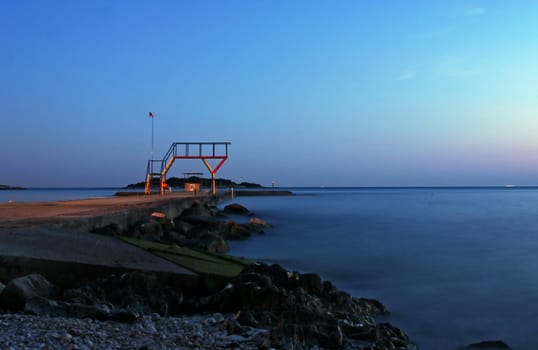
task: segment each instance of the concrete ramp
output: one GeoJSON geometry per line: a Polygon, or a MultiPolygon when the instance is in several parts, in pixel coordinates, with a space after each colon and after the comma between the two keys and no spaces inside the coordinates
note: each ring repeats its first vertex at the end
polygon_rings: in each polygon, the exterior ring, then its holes
{"type": "Polygon", "coordinates": [[[19,227],[0,231],[0,280],[6,281],[11,278],[29,273],[40,273],[50,280],[61,285],[71,285],[75,283],[89,280],[112,273],[122,273],[128,271],[137,270],[157,273],[168,279],[173,278],[177,283],[190,287],[196,286],[199,280],[199,276],[193,272],[139,248],[112,237],[88,233],[67,231],[60,229],[41,226],[35,227],[19,227]]]}

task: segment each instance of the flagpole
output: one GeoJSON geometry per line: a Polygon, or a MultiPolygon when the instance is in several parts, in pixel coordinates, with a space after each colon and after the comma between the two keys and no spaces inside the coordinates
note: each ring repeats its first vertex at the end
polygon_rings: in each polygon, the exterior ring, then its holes
{"type": "Polygon", "coordinates": [[[154,154],[154,120],[153,122],[155,115],[151,112],[149,112],[149,116],[151,119],[151,160],[153,160],[154,154]]]}

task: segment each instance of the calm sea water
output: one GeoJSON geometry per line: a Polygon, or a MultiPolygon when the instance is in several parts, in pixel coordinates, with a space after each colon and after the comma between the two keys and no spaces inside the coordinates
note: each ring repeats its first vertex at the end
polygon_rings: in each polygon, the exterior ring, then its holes
{"type": "Polygon", "coordinates": [[[538,343],[538,188],[516,189],[494,188],[434,189],[316,189],[294,190],[298,195],[290,197],[240,197],[233,200],[246,206],[274,226],[263,235],[255,236],[251,239],[232,243],[232,253],[268,262],[274,262],[295,270],[319,273],[353,295],[380,299],[392,312],[390,322],[403,328],[422,349],[453,349],[477,341],[502,339],[514,349],[535,349],[538,343]]]}

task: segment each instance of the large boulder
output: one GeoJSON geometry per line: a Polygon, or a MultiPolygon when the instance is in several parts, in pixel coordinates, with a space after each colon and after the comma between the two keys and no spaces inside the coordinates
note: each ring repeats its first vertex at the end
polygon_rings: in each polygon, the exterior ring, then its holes
{"type": "Polygon", "coordinates": [[[206,204],[203,204],[198,201],[194,201],[191,207],[184,209],[182,213],[181,212],[181,216],[217,216],[218,211],[216,207],[210,206],[206,204]]]}
{"type": "Polygon", "coordinates": [[[143,239],[150,240],[158,241],[163,235],[163,229],[161,223],[157,220],[149,220],[149,221],[142,223],[139,228],[141,234],[143,238],[143,239]]]}
{"type": "Polygon", "coordinates": [[[233,204],[226,205],[223,210],[225,213],[232,214],[245,215],[249,214],[250,211],[245,207],[237,203],[231,203],[233,204]]]}
{"type": "Polygon", "coordinates": [[[129,225],[128,229],[124,230],[120,230],[113,224],[98,229],[94,229],[94,232],[104,234],[111,234],[115,235],[124,234],[133,237],[150,241],[154,241],[158,242],[162,239],[164,235],[170,232],[174,229],[174,222],[166,217],[164,213],[154,212],[152,214],[141,218],[133,224],[129,225]]]}
{"type": "Polygon", "coordinates": [[[225,253],[229,251],[229,246],[226,240],[224,240],[221,236],[215,235],[213,235],[213,239],[211,240],[207,246],[207,251],[211,253],[225,253]]]}
{"type": "Polygon", "coordinates": [[[160,219],[151,217],[146,218],[142,219],[132,225],[128,232],[128,235],[133,237],[150,241],[160,241],[164,234],[163,226],[160,219]]]}
{"type": "Polygon", "coordinates": [[[256,217],[251,217],[249,221],[251,225],[253,225],[263,227],[271,227],[271,225],[266,221],[256,217]]]}
{"type": "Polygon", "coordinates": [[[181,234],[185,235],[190,233],[196,226],[193,224],[189,223],[186,221],[181,219],[181,217],[180,217],[173,219],[173,230],[178,233],[181,234]]]}
{"type": "Polygon", "coordinates": [[[220,234],[222,234],[226,240],[239,240],[247,238],[251,236],[251,230],[249,226],[245,224],[241,224],[233,222],[227,222],[219,227],[220,234]]]}
{"type": "Polygon", "coordinates": [[[31,274],[26,276],[15,278],[8,282],[0,295],[0,306],[8,310],[15,311],[23,310],[27,301],[33,297],[37,297],[49,298],[53,296],[55,292],[55,287],[47,280],[42,276],[38,274],[31,274]]]}

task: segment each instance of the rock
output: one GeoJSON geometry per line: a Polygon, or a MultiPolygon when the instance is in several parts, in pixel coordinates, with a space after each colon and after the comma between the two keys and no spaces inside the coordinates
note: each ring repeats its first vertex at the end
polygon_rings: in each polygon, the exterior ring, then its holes
{"type": "Polygon", "coordinates": [[[249,221],[251,225],[259,226],[264,227],[271,227],[271,225],[267,222],[261,219],[256,217],[251,217],[249,221]]]}
{"type": "Polygon", "coordinates": [[[366,313],[373,315],[385,315],[389,314],[389,312],[385,306],[380,302],[378,300],[365,298],[355,298],[355,301],[360,307],[366,313]]]}
{"type": "Polygon", "coordinates": [[[239,204],[235,203],[227,205],[226,205],[223,210],[226,213],[231,214],[235,214],[244,215],[249,214],[249,210],[245,207],[239,204]]]}
{"type": "Polygon", "coordinates": [[[174,222],[161,215],[153,215],[162,213],[156,212],[151,215],[139,220],[128,228],[125,232],[121,232],[129,236],[133,237],[151,241],[160,241],[165,233],[171,232],[174,228],[174,222]]]}
{"type": "Polygon", "coordinates": [[[247,238],[251,236],[251,231],[247,225],[235,223],[236,222],[232,222],[227,228],[224,232],[224,237],[225,239],[234,240],[239,240],[247,238]]]}
{"type": "Polygon", "coordinates": [[[196,236],[186,239],[184,245],[190,248],[194,248],[207,251],[213,253],[223,253],[229,251],[229,246],[226,240],[222,236],[209,232],[201,233],[196,236]]]}
{"type": "Polygon", "coordinates": [[[220,219],[213,217],[209,216],[193,215],[183,215],[179,217],[180,220],[188,223],[195,226],[218,227],[222,221],[220,219]]]}
{"type": "Polygon", "coordinates": [[[217,209],[206,204],[201,204],[200,202],[196,201],[191,205],[191,207],[184,210],[183,211],[180,216],[182,217],[189,216],[203,216],[210,217],[215,216],[217,209]]]}
{"type": "MultiPolygon", "coordinates": [[[[338,290],[329,282],[323,282],[317,274],[302,274],[288,271],[277,265],[256,264],[245,268],[228,286],[217,293],[201,299],[198,305],[198,311],[211,312],[236,313],[235,320],[243,327],[268,327],[270,331],[271,346],[277,348],[318,348],[341,349],[351,344],[350,348],[369,348],[361,346],[366,342],[371,345],[370,349],[411,349],[413,346],[406,334],[399,329],[387,323],[376,324],[373,316],[386,311],[382,304],[374,300],[353,298],[350,294],[338,290]]],[[[234,322],[229,321],[224,327],[231,333],[239,334],[240,330],[234,322]]]]}
{"type": "Polygon", "coordinates": [[[256,327],[258,326],[258,322],[253,312],[248,310],[240,310],[235,314],[235,319],[241,324],[249,326],[256,327]]]}
{"type": "Polygon", "coordinates": [[[114,223],[98,228],[94,228],[89,232],[108,236],[118,236],[122,234],[123,230],[121,226],[118,224],[114,223]]]}
{"type": "Polygon", "coordinates": [[[138,230],[142,239],[150,241],[158,241],[162,238],[164,234],[162,224],[157,220],[152,219],[148,221],[141,224],[138,228],[138,230]]]}
{"type": "Polygon", "coordinates": [[[120,311],[116,311],[106,314],[106,319],[104,320],[109,320],[123,323],[127,323],[131,324],[138,320],[141,316],[136,312],[129,310],[122,310],[120,311]]]}
{"type": "Polygon", "coordinates": [[[174,219],[173,223],[174,231],[180,234],[186,235],[187,234],[191,232],[195,227],[196,226],[192,224],[185,221],[180,218],[182,217],[177,217],[179,218],[174,219]]]}
{"type": "Polygon", "coordinates": [[[153,235],[162,236],[163,231],[161,223],[157,220],[150,220],[146,222],[145,222],[140,225],[140,232],[143,234],[153,235]]]}
{"type": "Polygon", "coordinates": [[[323,347],[331,349],[338,349],[342,347],[344,340],[344,336],[341,329],[339,325],[321,324],[316,327],[315,331],[317,331],[320,345],[323,347]]]}
{"type": "Polygon", "coordinates": [[[16,311],[24,309],[26,303],[30,298],[38,296],[48,298],[54,294],[55,289],[53,285],[41,275],[37,274],[31,274],[26,276],[15,278],[8,282],[0,295],[0,305],[4,308],[9,310],[16,311]]]}
{"type": "Polygon", "coordinates": [[[27,300],[24,310],[26,314],[56,317],[87,318],[96,319],[102,321],[106,321],[108,320],[125,323],[133,323],[140,317],[139,313],[131,310],[114,310],[103,304],[95,305],[86,305],[75,303],[71,303],[60,301],[52,300],[38,296],[35,296],[27,300]]]}
{"type": "Polygon", "coordinates": [[[228,318],[223,321],[221,325],[222,329],[226,331],[229,334],[234,334],[239,335],[243,333],[244,331],[243,327],[241,325],[236,319],[232,318],[228,318]]]}
{"type": "Polygon", "coordinates": [[[166,219],[166,214],[165,214],[161,212],[153,212],[151,215],[152,217],[162,219],[166,219]]]}
{"type": "Polygon", "coordinates": [[[228,251],[229,251],[229,246],[226,240],[225,240],[220,236],[215,234],[211,234],[207,236],[211,237],[210,238],[209,242],[206,247],[206,250],[211,253],[224,253],[228,251]]]}
{"type": "Polygon", "coordinates": [[[174,222],[167,218],[165,214],[160,212],[152,212],[151,217],[152,221],[154,221],[158,222],[161,226],[161,231],[164,233],[170,232],[174,227],[174,222]]]}
{"type": "Polygon", "coordinates": [[[63,293],[63,300],[70,303],[85,305],[103,305],[107,304],[114,305],[123,310],[147,314],[154,313],[158,313],[164,316],[170,313],[176,313],[180,311],[183,300],[183,294],[175,288],[169,285],[154,274],[134,271],[120,275],[112,275],[95,281],[78,288],[65,290],[63,293]]]}
{"type": "Polygon", "coordinates": [[[511,349],[507,344],[500,340],[496,340],[492,341],[484,341],[470,344],[464,347],[460,348],[462,350],[473,349],[494,350],[507,350],[511,349]]]}
{"type": "Polygon", "coordinates": [[[299,282],[300,286],[310,293],[317,294],[321,293],[323,289],[322,286],[322,281],[319,275],[311,273],[305,273],[307,274],[302,274],[299,279],[299,282]]]}
{"type": "Polygon", "coordinates": [[[161,240],[162,242],[171,244],[175,244],[181,247],[186,245],[187,239],[188,238],[184,235],[176,232],[172,231],[164,234],[162,239],[161,240]]]}

